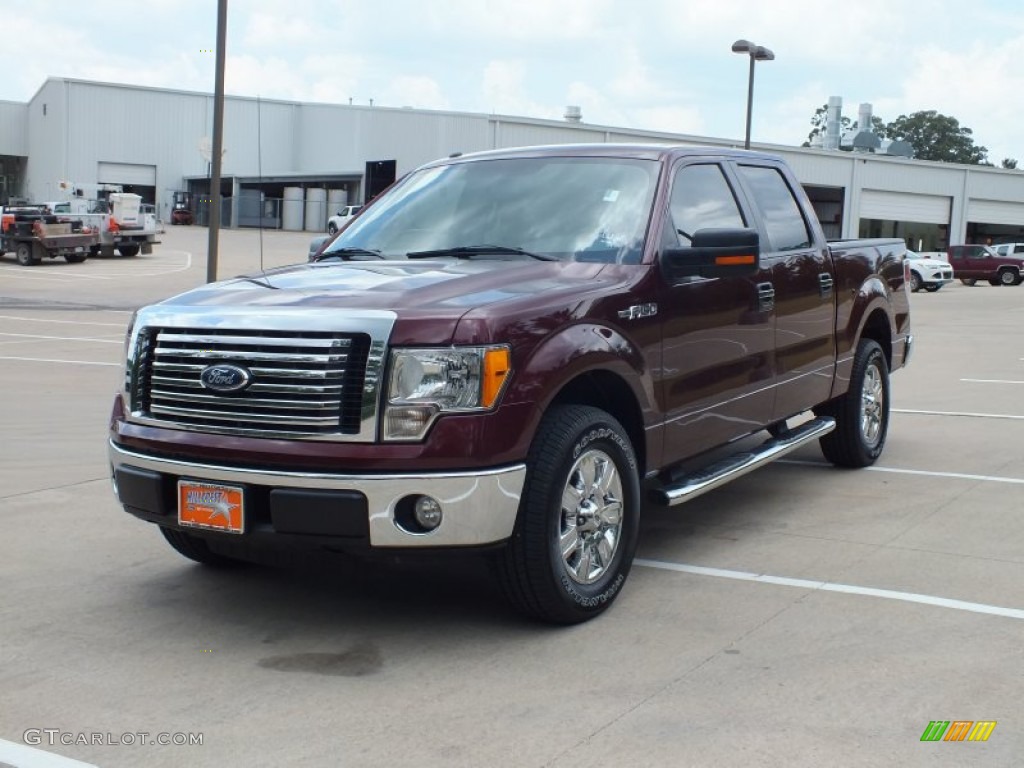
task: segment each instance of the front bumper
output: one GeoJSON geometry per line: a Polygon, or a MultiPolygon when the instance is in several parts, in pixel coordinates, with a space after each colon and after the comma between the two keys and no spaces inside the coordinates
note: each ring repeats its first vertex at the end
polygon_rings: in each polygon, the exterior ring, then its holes
{"type": "MultiPolygon", "coordinates": [[[[180,478],[233,485],[243,488],[248,512],[244,536],[298,543],[302,540],[367,539],[371,547],[464,547],[494,544],[512,536],[527,468],[522,464],[487,470],[433,473],[362,475],[249,469],[150,456],[124,449],[110,440],[108,450],[117,495],[126,510],[140,518],[178,529],[175,489],[180,478]],[[427,533],[407,530],[400,525],[402,500],[414,495],[429,495],[441,503],[443,514],[441,525],[427,533]]],[[[201,533],[191,528],[182,528],[191,533],[201,533]]]]}

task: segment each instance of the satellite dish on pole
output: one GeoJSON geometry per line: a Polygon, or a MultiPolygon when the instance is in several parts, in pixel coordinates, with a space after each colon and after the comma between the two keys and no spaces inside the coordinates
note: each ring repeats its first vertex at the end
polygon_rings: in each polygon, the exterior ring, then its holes
{"type": "MultiPolygon", "coordinates": [[[[197,145],[198,150],[203,160],[209,163],[212,161],[213,149],[212,139],[208,136],[204,136],[199,141],[197,145]]],[[[227,150],[226,148],[222,148],[221,157],[223,158],[227,150]]]]}

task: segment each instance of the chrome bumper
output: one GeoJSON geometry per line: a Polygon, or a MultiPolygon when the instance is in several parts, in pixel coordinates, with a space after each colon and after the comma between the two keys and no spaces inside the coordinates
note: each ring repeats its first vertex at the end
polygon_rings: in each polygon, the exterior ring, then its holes
{"type": "Polygon", "coordinates": [[[508,539],[512,534],[526,473],[524,463],[498,469],[445,473],[353,475],[244,469],[154,457],[125,450],[110,441],[108,451],[112,468],[129,467],[180,477],[231,484],[288,488],[341,490],[361,492],[368,500],[370,544],[375,547],[432,547],[485,545],[508,539]],[[443,514],[441,525],[428,533],[413,533],[398,527],[395,516],[396,504],[407,495],[430,495],[441,503],[443,514]]]}

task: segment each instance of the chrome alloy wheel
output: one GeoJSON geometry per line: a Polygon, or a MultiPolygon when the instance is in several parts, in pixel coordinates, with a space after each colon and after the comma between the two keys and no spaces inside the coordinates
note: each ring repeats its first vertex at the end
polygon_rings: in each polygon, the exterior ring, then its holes
{"type": "Polygon", "coordinates": [[[610,566],[619,547],[622,522],[623,490],[622,481],[613,460],[602,450],[590,449],[582,453],[570,470],[562,495],[559,540],[560,553],[568,575],[578,584],[591,584],[601,578],[610,566]]]}
{"type": "Polygon", "coordinates": [[[885,404],[885,394],[883,378],[878,361],[872,361],[866,368],[861,395],[861,432],[866,444],[870,446],[875,446],[881,437],[883,424],[885,404]]]}

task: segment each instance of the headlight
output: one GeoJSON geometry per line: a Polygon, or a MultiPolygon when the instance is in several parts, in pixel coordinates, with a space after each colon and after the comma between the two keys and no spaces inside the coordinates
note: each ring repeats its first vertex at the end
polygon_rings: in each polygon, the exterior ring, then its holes
{"type": "Polygon", "coordinates": [[[448,412],[471,412],[491,409],[496,405],[510,372],[510,348],[504,345],[480,347],[461,347],[418,349],[396,349],[391,352],[388,398],[384,421],[384,440],[421,440],[437,415],[448,412]]]}

